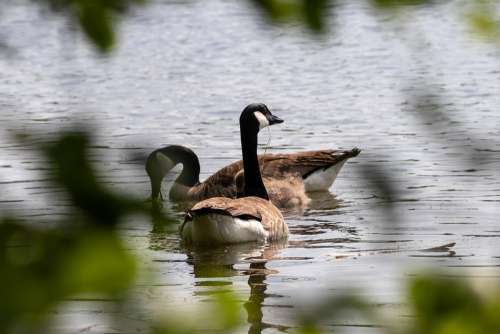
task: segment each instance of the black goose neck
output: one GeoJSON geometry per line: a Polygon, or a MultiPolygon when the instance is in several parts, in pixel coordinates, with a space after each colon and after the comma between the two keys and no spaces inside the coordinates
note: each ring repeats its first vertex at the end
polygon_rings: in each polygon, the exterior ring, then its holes
{"type": "Polygon", "coordinates": [[[259,165],[257,153],[258,135],[258,126],[252,126],[255,124],[249,124],[243,120],[240,119],[240,127],[242,150],[244,170],[245,185],[244,188],[244,196],[254,196],[269,200],[268,194],[263,183],[259,165]]]}
{"type": "Polygon", "coordinates": [[[175,164],[179,163],[183,165],[182,171],[178,178],[177,178],[175,182],[190,187],[195,185],[199,183],[200,167],[199,159],[195,153],[191,150],[187,148],[182,146],[173,145],[167,148],[166,147],[167,152],[165,152],[175,164]]]}

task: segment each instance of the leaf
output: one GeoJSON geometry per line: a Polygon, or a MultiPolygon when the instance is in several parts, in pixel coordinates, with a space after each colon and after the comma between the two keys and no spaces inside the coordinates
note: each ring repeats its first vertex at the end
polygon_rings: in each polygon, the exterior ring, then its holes
{"type": "MultiPolygon", "coordinates": [[[[481,301],[475,292],[462,280],[446,278],[435,275],[427,275],[417,277],[410,282],[410,298],[415,311],[418,333],[442,333],[448,333],[448,329],[443,328],[456,328],[456,323],[459,319],[474,323],[480,314],[482,306],[481,301]]],[[[469,330],[463,333],[471,333],[469,330]]]]}
{"type": "Polygon", "coordinates": [[[326,9],[327,1],[325,0],[303,0],[303,7],[304,15],[306,22],[311,29],[318,32],[322,31],[324,28],[324,14],[326,9]]]}
{"type": "Polygon", "coordinates": [[[62,278],[61,286],[70,294],[87,292],[98,293],[117,294],[122,292],[129,288],[134,279],[136,270],[134,257],[124,250],[119,239],[113,234],[106,233],[101,231],[91,231],[86,235],[82,236],[75,246],[68,251],[68,256],[63,259],[60,267],[63,272],[60,273],[62,278]]]}
{"type": "Polygon", "coordinates": [[[434,1],[428,0],[371,0],[374,5],[374,6],[380,9],[396,9],[401,7],[410,6],[416,6],[428,4],[430,4],[434,1]]]}
{"type": "Polygon", "coordinates": [[[288,1],[284,0],[252,0],[253,3],[266,15],[270,18],[273,23],[283,23],[296,21],[300,21],[306,25],[310,29],[315,32],[322,32],[324,29],[327,4],[334,1],[322,0],[292,0],[288,1]]]}
{"type": "Polygon", "coordinates": [[[95,43],[98,48],[102,51],[109,51],[113,45],[114,41],[113,21],[113,17],[111,14],[110,9],[106,7],[99,1],[87,0],[81,0],[77,2],[77,11],[80,24],[86,34],[91,41],[95,43]]]}

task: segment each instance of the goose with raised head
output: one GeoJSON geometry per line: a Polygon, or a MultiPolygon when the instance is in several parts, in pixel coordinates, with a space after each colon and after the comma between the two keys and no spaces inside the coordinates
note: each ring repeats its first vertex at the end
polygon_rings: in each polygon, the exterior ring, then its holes
{"type": "MultiPolygon", "coordinates": [[[[258,157],[265,185],[268,190],[270,198],[277,206],[282,207],[282,203],[287,203],[286,206],[295,201],[283,200],[284,195],[279,189],[287,189],[288,194],[293,189],[303,188],[305,192],[320,191],[327,191],[332,185],[345,162],[350,158],[357,156],[361,150],[355,148],[351,150],[328,150],[306,151],[288,154],[265,154],[258,157]]],[[[199,179],[200,171],[200,163],[198,158],[192,150],[186,147],[177,145],[170,145],[154,151],[147,157],[146,170],[150,178],[152,194],[151,199],[162,199],[161,190],[162,180],[171,169],[178,164],[182,164],[183,168],[181,173],[174,182],[169,193],[170,199],[177,202],[188,201],[197,201],[218,196],[235,198],[238,194],[235,182],[237,175],[244,167],[241,159],[222,168],[201,183],[199,179]]]]}
{"type": "Polygon", "coordinates": [[[187,212],[184,223],[180,227],[181,236],[185,242],[197,244],[218,244],[235,243],[255,241],[278,240],[286,238],[288,234],[288,228],[280,211],[270,200],[262,179],[257,152],[257,142],[258,132],[264,127],[283,122],[280,118],[273,115],[264,104],[251,104],[244,109],[239,119],[244,171],[244,190],[241,198],[215,197],[204,200],[196,204],[187,212]]]}

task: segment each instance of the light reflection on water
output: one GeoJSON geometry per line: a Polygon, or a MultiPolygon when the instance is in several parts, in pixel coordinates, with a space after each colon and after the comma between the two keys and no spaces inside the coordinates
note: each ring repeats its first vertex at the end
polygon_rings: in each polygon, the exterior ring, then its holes
{"type": "MultiPolygon", "coordinates": [[[[171,309],[209,299],[211,291],[229,286],[245,297],[249,332],[284,330],[294,324],[289,309],[315,297],[335,294],[342,287],[361,288],[359,293],[391,310],[401,302],[404,273],[430,262],[458,274],[485,280],[498,278],[498,219],[500,196],[498,141],[500,88],[498,51],[463,33],[462,22],[449,14],[457,10],[452,2],[410,14],[405,25],[373,14],[364,2],[351,2],[335,7],[339,14],[331,35],[318,41],[279,29],[270,30],[239,2],[201,1],[189,6],[174,3],[153,5],[124,22],[122,42],[110,59],[97,59],[82,40],[65,47],[68,40],[60,36],[63,23],[55,20],[52,25],[40,24],[47,19],[21,5],[3,16],[2,29],[8,37],[14,29],[24,37],[8,41],[19,50],[19,57],[0,61],[0,123],[5,125],[0,134],[0,206],[27,219],[46,219],[64,215],[67,202],[57,189],[45,186],[39,156],[15,141],[11,135],[17,132],[40,132],[43,140],[76,120],[89,122],[99,130],[91,156],[109,186],[146,199],[150,186],[142,166],[129,161],[165,144],[184,144],[195,150],[202,163],[202,178],[241,156],[237,120],[241,108],[250,102],[263,101],[286,122],[272,129],[269,153],[311,149],[360,147],[363,153],[346,164],[329,193],[312,194],[313,200],[305,214],[289,213],[286,218],[291,234],[287,244],[277,248],[251,245],[233,246],[215,250],[192,250],[183,248],[176,233],[152,229],[150,222],[134,216],[122,229],[133,251],[148,256],[158,275],[160,293],[146,293],[151,300],[166,299],[172,293],[171,309]],[[376,166],[391,175],[390,186],[399,192],[391,198],[385,197],[376,178],[365,182],[363,166],[376,166]],[[429,253],[426,249],[456,243],[429,253]]],[[[94,322],[97,330],[109,330],[85,305],[77,304],[74,313],[62,313],[60,322],[66,327],[80,329],[94,322]]],[[[181,222],[183,207],[166,203],[166,207],[181,222]]],[[[348,322],[354,332],[373,332],[377,329],[355,327],[360,323],[348,322]]],[[[269,134],[260,134],[261,152],[269,134]]]]}

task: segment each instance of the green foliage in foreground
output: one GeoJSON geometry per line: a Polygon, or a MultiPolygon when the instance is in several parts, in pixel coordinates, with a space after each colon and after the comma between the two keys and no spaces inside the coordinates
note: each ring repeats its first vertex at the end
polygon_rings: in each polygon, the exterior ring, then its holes
{"type": "Polygon", "coordinates": [[[64,300],[85,293],[96,293],[113,298],[121,298],[134,280],[136,269],[135,259],[124,248],[121,241],[113,231],[90,228],[83,229],[68,224],[57,229],[43,230],[34,229],[12,220],[4,220],[0,225],[0,300],[0,333],[37,332],[56,306],[64,300]]]}
{"type": "Polygon", "coordinates": [[[481,36],[490,41],[500,45],[500,23],[499,2],[490,0],[480,0],[478,1],[474,1],[474,4],[466,14],[466,18],[472,28],[481,36]]]}
{"type": "Polygon", "coordinates": [[[45,222],[57,226],[53,228],[35,228],[32,222],[23,222],[15,218],[2,218],[0,225],[0,305],[0,333],[40,332],[39,328],[58,304],[73,296],[88,293],[98,293],[117,300],[124,297],[134,280],[136,272],[136,260],[124,247],[115,227],[120,219],[127,213],[146,210],[142,203],[113,194],[99,184],[87,158],[88,138],[85,133],[65,133],[52,144],[42,150],[48,158],[51,172],[49,176],[56,185],[65,189],[70,200],[71,208],[68,218],[61,221],[45,222]]]}
{"type": "MultiPolygon", "coordinates": [[[[115,27],[120,17],[126,14],[130,8],[154,1],[140,0],[43,0],[38,3],[47,5],[55,12],[68,17],[69,21],[75,23],[101,52],[109,52],[115,43],[115,27]]],[[[336,0],[248,0],[256,8],[273,24],[297,22],[306,27],[311,31],[317,33],[327,32],[328,20],[334,17],[336,0]]],[[[499,0],[478,0],[469,3],[465,14],[466,20],[475,32],[489,40],[500,43],[500,17],[498,13],[499,0]]],[[[367,0],[373,8],[379,11],[391,11],[406,8],[416,8],[435,5],[446,1],[426,0],[367,0]]]]}
{"type": "Polygon", "coordinates": [[[410,280],[410,302],[414,309],[415,317],[414,327],[410,333],[429,334],[469,334],[492,333],[500,333],[500,291],[491,291],[485,296],[485,290],[480,294],[473,289],[469,283],[459,279],[454,279],[436,275],[426,275],[410,280]]]}
{"type": "Polygon", "coordinates": [[[332,2],[328,0],[298,0],[294,1],[278,0],[251,0],[262,11],[264,15],[270,18],[274,22],[279,22],[279,23],[296,20],[303,23],[313,31],[316,32],[320,32],[324,31],[325,25],[325,19],[327,15],[328,5],[332,2]]]}
{"type": "MultiPolygon", "coordinates": [[[[128,297],[138,274],[138,260],[128,251],[118,233],[118,224],[129,213],[151,214],[154,225],[153,230],[164,230],[172,221],[154,206],[150,208],[140,201],[111,192],[99,182],[88,158],[89,136],[83,132],[67,132],[62,134],[49,145],[39,149],[47,157],[48,175],[56,187],[64,189],[70,203],[67,218],[55,221],[25,222],[13,217],[0,218],[0,334],[21,333],[43,333],[56,308],[64,301],[81,296],[97,296],[122,307],[132,302],[128,297]]],[[[219,316],[214,319],[212,326],[229,330],[239,324],[240,310],[232,293],[216,295],[213,312],[219,316]]],[[[151,326],[151,331],[158,334],[192,332],[191,325],[159,321],[151,326]]]]}
{"type": "Polygon", "coordinates": [[[127,12],[130,7],[137,5],[144,4],[146,0],[43,0],[51,9],[68,17],[72,21],[76,21],[88,38],[97,46],[100,51],[109,51],[114,44],[115,40],[115,33],[114,28],[115,22],[119,16],[127,12]]]}
{"type": "MultiPolygon", "coordinates": [[[[118,222],[129,213],[148,212],[142,203],[107,190],[98,182],[87,158],[88,136],[84,133],[63,133],[53,144],[43,150],[50,162],[54,182],[67,191],[72,210],[67,219],[50,223],[56,227],[42,229],[33,226],[33,222],[23,222],[15,217],[0,218],[0,333],[42,333],[55,308],[67,299],[84,294],[97,295],[112,299],[118,304],[128,303],[127,297],[138,273],[137,259],[126,250],[117,231],[118,222]]],[[[416,317],[409,321],[407,328],[389,327],[391,332],[418,334],[461,334],[500,333],[500,295],[496,292],[485,297],[476,291],[464,280],[445,278],[437,274],[429,274],[409,280],[410,297],[408,303],[416,317]]],[[[77,25],[100,51],[110,51],[115,41],[115,23],[130,7],[142,4],[144,0],[44,0],[39,2],[66,16],[77,25]]],[[[325,31],[327,13],[334,10],[335,1],[321,0],[249,0],[274,23],[299,21],[316,33],[325,31]]],[[[325,320],[342,317],[342,312],[355,310],[373,318],[376,311],[368,307],[364,301],[347,296],[341,296],[320,304],[312,314],[297,315],[299,331],[303,333],[320,333],[325,320]]],[[[497,12],[498,1],[473,1],[466,17],[473,28],[483,36],[497,42],[500,35],[500,22],[497,12]]],[[[215,324],[223,331],[229,332],[238,326],[240,306],[231,294],[220,294],[216,299],[215,324]]],[[[160,320],[151,324],[151,334],[193,333],[192,324],[179,324],[160,320]]],[[[413,0],[371,0],[371,4],[378,10],[391,10],[403,7],[439,3],[439,1],[413,0]]],[[[168,223],[156,210],[153,221],[168,223]]]]}
{"type": "MultiPolygon", "coordinates": [[[[128,299],[138,273],[138,260],[126,250],[117,230],[118,223],[126,214],[138,212],[149,213],[143,204],[130,198],[112,193],[98,182],[87,156],[89,137],[83,132],[72,132],[63,134],[48,147],[43,149],[51,167],[51,177],[55,183],[66,191],[72,208],[68,218],[53,223],[51,228],[37,228],[30,222],[23,222],[13,217],[0,219],[0,334],[41,333],[49,322],[55,309],[66,300],[88,294],[108,299],[121,306],[134,301],[128,299]]],[[[490,294],[486,297],[473,289],[466,281],[444,277],[437,274],[429,274],[410,279],[408,305],[413,309],[414,319],[410,320],[407,327],[388,326],[388,333],[433,334],[457,334],[500,333],[500,294],[490,294]]],[[[377,323],[376,308],[371,307],[364,301],[347,294],[319,302],[306,314],[297,314],[297,331],[301,333],[321,333],[326,322],[333,320],[341,321],[346,312],[359,312],[377,323]]],[[[231,293],[225,292],[214,295],[211,326],[221,332],[231,332],[240,326],[243,306],[231,293]]],[[[155,319],[150,325],[150,333],[155,334],[180,333],[196,333],[192,323],[180,323],[165,319],[155,319]]],[[[153,221],[168,224],[170,220],[154,209],[153,221]]]]}

